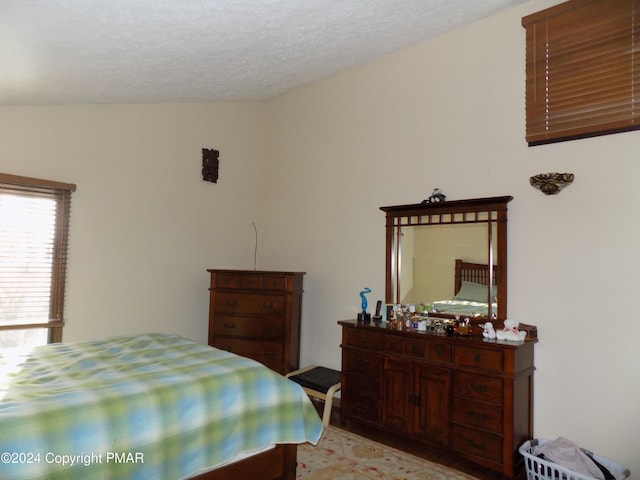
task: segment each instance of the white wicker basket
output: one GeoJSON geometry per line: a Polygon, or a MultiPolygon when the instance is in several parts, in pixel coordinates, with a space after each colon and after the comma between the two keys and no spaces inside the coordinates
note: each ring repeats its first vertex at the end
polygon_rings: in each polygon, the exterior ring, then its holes
{"type": "MultiPolygon", "coordinates": [[[[540,458],[532,453],[533,446],[542,445],[551,440],[543,439],[535,439],[526,442],[519,448],[519,452],[523,455],[526,469],[527,480],[595,480],[594,477],[584,475],[566,468],[558,464],[540,458]]],[[[623,480],[630,476],[630,471],[621,465],[612,461],[594,454],[587,450],[582,449],[584,453],[590,456],[609,470],[616,480],[623,480]]]]}

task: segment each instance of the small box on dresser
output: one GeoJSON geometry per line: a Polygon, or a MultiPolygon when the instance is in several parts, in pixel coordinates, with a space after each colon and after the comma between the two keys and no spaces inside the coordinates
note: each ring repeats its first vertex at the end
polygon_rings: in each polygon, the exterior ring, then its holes
{"type": "Polygon", "coordinates": [[[294,272],[216,269],[208,269],[210,276],[210,298],[208,343],[212,346],[254,359],[283,375],[299,368],[300,333],[301,327],[301,308],[304,272],[294,272]]]}

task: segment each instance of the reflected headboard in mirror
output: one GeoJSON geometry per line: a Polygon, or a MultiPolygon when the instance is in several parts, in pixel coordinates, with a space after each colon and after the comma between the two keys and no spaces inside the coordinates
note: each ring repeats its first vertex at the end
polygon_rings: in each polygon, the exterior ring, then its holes
{"type": "Polygon", "coordinates": [[[435,312],[444,316],[466,315],[480,320],[490,318],[501,323],[507,316],[507,205],[513,196],[485,198],[380,207],[386,213],[386,297],[386,303],[406,303],[431,305],[435,312]]]}
{"type": "Polygon", "coordinates": [[[493,265],[493,275],[489,274],[488,264],[483,264],[467,262],[461,259],[455,259],[455,278],[454,293],[457,294],[460,292],[463,282],[470,282],[475,284],[486,285],[490,284],[497,288],[496,269],[496,265],[493,265]]]}

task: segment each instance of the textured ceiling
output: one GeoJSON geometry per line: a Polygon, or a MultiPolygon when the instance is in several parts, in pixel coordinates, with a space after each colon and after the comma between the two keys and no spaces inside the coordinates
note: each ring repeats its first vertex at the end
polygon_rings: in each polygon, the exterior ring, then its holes
{"type": "Polygon", "coordinates": [[[334,73],[454,29],[526,0],[0,0],[0,105],[264,100],[334,73]]]}

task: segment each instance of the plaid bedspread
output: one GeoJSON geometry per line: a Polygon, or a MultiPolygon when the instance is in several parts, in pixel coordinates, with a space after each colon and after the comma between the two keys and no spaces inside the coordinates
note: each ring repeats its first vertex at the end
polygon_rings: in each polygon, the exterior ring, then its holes
{"type": "Polygon", "coordinates": [[[301,387],[252,360],[196,343],[175,335],[149,334],[77,343],[47,345],[17,356],[0,353],[0,479],[124,479],[175,480],[185,478],[224,463],[242,451],[255,451],[276,443],[316,443],[322,431],[322,424],[313,406],[301,387]]]}

